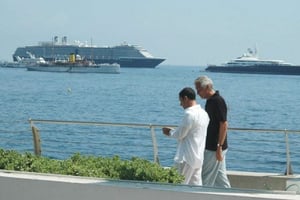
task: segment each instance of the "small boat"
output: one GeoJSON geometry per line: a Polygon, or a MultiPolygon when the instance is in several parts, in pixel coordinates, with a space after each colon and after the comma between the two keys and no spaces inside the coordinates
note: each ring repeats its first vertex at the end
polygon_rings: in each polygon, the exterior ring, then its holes
{"type": "Polygon", "coordinates": [[[28,52],[26,52],[29,57],[24,58],[23,56],[22,58],[18,56],[16,57],[17,61],[11,62],[5,62],[1,63],[0,67],[11,68],[25,68],[29,66],[34,66],[38,64],[44,64],[47,62],[41,57],[37,57],[36,59],[35,55],[30,52],[26,51],[28,52]]]}
{"type": "Polygon", "coordinates": [[[257,55],[257,50],[255,49],[254,51],[249,48],[247,53],[243,54],[243,55],[224,64],[218,65],[208,65],[208,67],[204,70],[211,72],[235,73],[239,73],[260,74],[267,74],[288,75],[300,75],[300,65],[294,65],[290,63],[285,62],[281,60],[273,60],[259,59],[257,55]]]}
{"type": "Polygon", "coordinates": [[[51,72],[59,72],[78,73],[107,73],[116,74],[120,73],[120,65],[116,63],[109,63],[95,64],[94,62],[87,60],[82,59],[79,55],[71,54],[69,60],[56,60],[52,62],[41,63],[34,65],[27,66],[27,70],[30,71],[51,72]]]}

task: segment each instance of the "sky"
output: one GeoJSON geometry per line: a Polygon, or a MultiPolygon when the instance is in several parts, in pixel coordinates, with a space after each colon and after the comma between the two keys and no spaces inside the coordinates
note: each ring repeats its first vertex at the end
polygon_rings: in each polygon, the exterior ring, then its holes
{"type": "Polygon", "coordinates": [[[208,64],[219,64],[242,55],[249,48],[257,48],[259,58],[283,60],[295,64],[300,64],[300,0],[294,0],[155,0],[87,0],[83,1],[65,0],[0,0],[0,60],[12,61],[12,55],[17,47],[36,44],[42,41],[51,41],[54,36],[67,36],[69,44],[77,40],[99,46],[114,46],[126,42],[130,44],[139,45],[148,50],[153,56],[167,59],[161,65],[204,66],[208,64]]]}

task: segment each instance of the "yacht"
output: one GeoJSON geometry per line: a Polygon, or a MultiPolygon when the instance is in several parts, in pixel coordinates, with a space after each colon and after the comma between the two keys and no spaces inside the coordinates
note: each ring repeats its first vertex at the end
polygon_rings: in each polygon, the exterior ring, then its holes
{"type": "Polygon", "coordinates": [[[208,67],[204,70],[211,72],[237,73],[241,73],[262,74],[267,74],[290,75],[300,75],[300,66],[289,63],[282,60],[276,60],[262,59],[258,58],[256,49],[253,50],[249,48],[248,51],[241,56],[229,61],[226,63],[218,65],[208,65],[208,67]]]}

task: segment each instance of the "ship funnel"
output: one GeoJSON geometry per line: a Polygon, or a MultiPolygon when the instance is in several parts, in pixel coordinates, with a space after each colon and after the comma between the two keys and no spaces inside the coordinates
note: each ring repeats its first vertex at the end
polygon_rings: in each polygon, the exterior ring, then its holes
{"type": "Polygon", "coordinates": [[[67,44],[67,36],[64,36],[62,39],[62,44],[65,44],[63,45],[67,44]]]}
{"type": "Polygon", "coordinates": [[[73,53],[69,55],[69,62],[71,63],[75,63],[76,59],[75,54],[73,53]]]}
{"type": "Polygon", "coordinates": [[[58,42],[58,36],[55,36],[54,39],[54,44],[57,44],[58,42]]]}

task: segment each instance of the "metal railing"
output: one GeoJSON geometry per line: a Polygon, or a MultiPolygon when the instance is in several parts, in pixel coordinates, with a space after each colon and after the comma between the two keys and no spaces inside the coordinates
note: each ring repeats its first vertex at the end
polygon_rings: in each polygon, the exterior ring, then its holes
{"type": "Polygon", "coordinates": [[[281,129],[283,130],[277,129],[259,129],[241,128],[228,128],[229,131],[241,131],[254,132],[259,133],[257,132],[266,133],[277,133],[284,134],[285,138],[286,160],[286,170],[285,175],[291,175],[293,174],[291,162],[290,152],[289,139],[288,135],[293,133],[294,134],[300,134],[300,131],[298,130],[293,130],[281,129]]]}
{"type": "MultiPolygon", "coordinates": [[[[161,128],[165,126],[165,125],[144,124],[130,123],[118,123],[100,122],[96,122],[76,121],[71,121],[51,120],[31,119],[29,119],[30,126],[32,129],[34,146],[34,150],[36,155],[41,155],[40,135],[39,131],[34,125],[34,123],[38,123],[59,124],[71,124],[93,126],[104,126],[125,127],[136,127],[149,128],[151,132],[152,141],[153,149],[153,161],[159,164],[158,149],[156,137],[155,128],[161,128]]],[[[173,125],[169,125],[169,127],[176,127],[173,125]]]]}
{"type": "MultiPolygon", "coordinates": [[[[42,151],[41,145],[40,132],[35,125],[35,123],[62,125],[69,125],[74,124],[72,125],[91,126],[98,126],[121,127],[143,128],[150,129],[152,141],[153,155],[153,161],[159,163],[158,148],[155,129],[161,128],[166,126],[175,128],[175,125],[170,125],[148,124],[126,123],[120,123],[98,122],[76,121],[47,120],[37,119],[29,119],[30,126],[33,134],[34,151],[36,155],[41,155],[42,151]]],[[[293,133],[294,134],[300,134],[300,131],[296,130],[289,130],[283,129],[285,130],[271,129],[261,129],[239,128],[229,128],[228,131],[233,132],[244,132],[267,133],[277,133],[284,134],[285,141],[286,169],[285,175],[289,175],[293,174],[291,163],[289,139],[289,134],[293,133]]]]}

